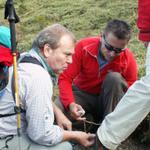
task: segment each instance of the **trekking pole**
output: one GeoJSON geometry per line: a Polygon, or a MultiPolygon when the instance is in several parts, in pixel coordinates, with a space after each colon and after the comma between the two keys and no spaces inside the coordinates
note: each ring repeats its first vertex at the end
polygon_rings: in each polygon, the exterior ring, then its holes
{"type": "Polygon", "coordinates": [[[11,49],[13,57],[13,79],[11,80],[14,80],[14,84],[15,98],[16,105],[15,108],[14,108],[17,115],[17,133],[19,137],[21,134],[21,111],[19,95],[18,81],[17,66],[17,57],[16,42],[16,38],[15,23],[19,22],[19,19],[15,11],[14,5],[13,4],[13,0],[7,0],[5,6],[5,19],[8,19],[10,28],[11,40],[11,49]]]}

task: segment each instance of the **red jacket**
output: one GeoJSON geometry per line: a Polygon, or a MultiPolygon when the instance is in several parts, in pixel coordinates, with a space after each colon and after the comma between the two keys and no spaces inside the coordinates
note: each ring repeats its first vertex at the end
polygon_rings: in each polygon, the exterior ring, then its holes
{"type": "Polygon", "coordinates": [[[150,0],[139,0],[138,3],[138,16],[137,25],[140,31],[139,35],[139,39],[143,41],[150,41],[150,0]]]}
{"type": "Polygon", "coordinates": [[[82,40],[77,44],[75,49],[75,53],[73,56],[73,63],[69,65],[67,69],[60,75],[58,81],[60,93],[60,97],[62,102],[66,109],[70,103],[75,101],[74,98],[72,90],[72,83],[74,83],[80,89],[89,93],[95,94],[99,94],[101,86],[102,83],[107,73],[111,71],[121,73],[127,82],[129,87],[137,78],[137,67],[136,62],[133,55],[129,49],[128,48],[123,52],[116,58],[111,62],[107,64],[104,68],[100,70],[100,67],[98,63],[98,49],[100,42],[100,37],[93,37],[89,38],[86,38],[82,40]]]}
{"type": "Polygon", "coordinates": [[[8,48],[3,46],[3,45],[0,44],[0,64],[6,65],[7,66],[11,66],[13,62],[13,57],[12,56],[11,49],[8,48]]]}

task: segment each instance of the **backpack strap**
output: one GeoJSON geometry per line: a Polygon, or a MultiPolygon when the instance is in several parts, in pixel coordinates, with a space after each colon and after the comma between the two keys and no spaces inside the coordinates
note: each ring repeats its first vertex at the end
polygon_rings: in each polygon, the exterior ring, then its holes
{"type": "Polygon", "coordinates": [[[40,61],[35,58],[31,56],[26,56],[18,63],[31,63],[39,65],[43,67],[45,67],[40,63],[42,62],[38,62],[40,61]]]}
{"type": "MultiPolygon", "coordinates": [[[[18,63],[31,63],[39,65],[43,67],[44,67],[37,59],[31,56],[26,56],[18,63]]],[[[13,96],[14,102],[15,100],[15,93],[14,82],[13,78],[14,76],[13,74],[12,78],[11,82],[12,80],[11,87],[11,88],[13,96]]]]}
{"type": "MultiPolygon", "coordinates": [[[[31,63],[36,64],[42,67],[44,67],[37,59],[31,56],[26,56],[18,63],[31,63]]],[[[19,113],[25,113],[26,111],[20,107],[20,110],[18,110],[18,109],[15,105],[14,109],[14,113],[6,114],[0,114],[0,118],[7,117],[15,115],[19,113]]],[[[15,103],[15,95],[14,80],[13,79],[14,75],[12,75],[11,85],[12,95],[15,103]]]]}

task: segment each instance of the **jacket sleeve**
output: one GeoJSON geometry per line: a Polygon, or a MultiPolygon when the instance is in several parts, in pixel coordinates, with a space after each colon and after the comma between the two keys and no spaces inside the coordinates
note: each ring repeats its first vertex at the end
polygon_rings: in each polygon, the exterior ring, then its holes
{"type": "Polygon", "coordinates": [[[83,49],[82,42],[80,42],[76,45],[75,50],[75,52],[73,56],[73,63],[69,65],[67,69],[59,76],[58,80],[58,84],[60,95],[60,99],[65,108],[67,109],[70,103],[75,101],[73,94],[72,87],[73,81],[78,74],[80,73],[82,66],[82,52],[83,54],[82,47],[83,49]]]}
{"type": "Polygon", "coordinates": [[[97,133],[99,139],[104,146],[112,150],[116,149],[116,147],[130,135],[136,128],[146,116],[150,111],[150,75],[144,77],[140,80],[135,82],[126,93],[119,103],[118,104],[113,112],[106,116],[98,130],[97,133]]]}
{"type": "Polygon", "coordinates": [[[150,41],[150,1],[148,0],[138,0],[138,14],[137,25],[140,31],[139,34],[139,39],[143,41],[150,41]]]}
{"type": "Polygon", "coordinates": [[[125,68],[124,71],[123,76],[125,79],[128,85],[129,88],[135,81],[136,81],[138,77],[137,78],[138,73],[137,64],[135,59],[133,55],[133,53],[130,53],[132,52],[128,50],[127,53],[127,61],[125,63],[126,67],[123,68],[125,68]]]}

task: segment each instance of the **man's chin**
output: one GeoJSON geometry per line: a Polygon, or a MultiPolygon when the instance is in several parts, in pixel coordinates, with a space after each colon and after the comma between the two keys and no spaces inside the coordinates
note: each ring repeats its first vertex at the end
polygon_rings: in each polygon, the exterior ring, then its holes
{"type": "Polygon", "coordinates": [[[63,73],[64,70],[58,70],[54,73],[59,74],[63,73]]]}
{"type": "Polygon", "coordinates": [[[108,56],[106,60],[109,62],[113,60],[114,58],[115,57],[111,58],[109,57],[108,59],[108,56]]]}
{"type": "Polygon", "coordinates": [[[57,74],[60,74],[64,72],[64,70],[68,69],[66,68],[68,67],[61,69],[60,69],[53,71],[57,74]]]}

